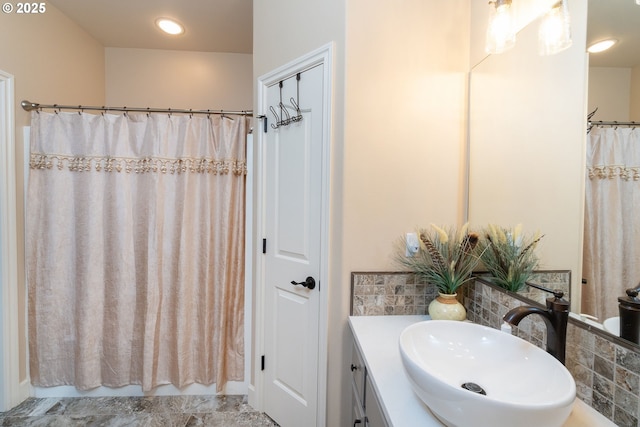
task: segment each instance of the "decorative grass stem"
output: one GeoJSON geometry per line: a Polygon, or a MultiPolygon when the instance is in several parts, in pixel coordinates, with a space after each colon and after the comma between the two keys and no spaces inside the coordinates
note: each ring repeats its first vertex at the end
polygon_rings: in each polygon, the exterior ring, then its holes
{"type": "Polygon", "coordinates": [[[452,228],[442,228],[432,224],[430,229],[419,230],[421,249],[413,256],[407,257],[404,253],[404,244],[398,252],[396,258],[400,265],[411,271],[426,282],[435,285],[442,294],[454,294],[459,287],[471,279],[471,274],[480,260],[476,250],[479,239],[478,233],[468,233],[466,224],[458,231],[452,228]]]}

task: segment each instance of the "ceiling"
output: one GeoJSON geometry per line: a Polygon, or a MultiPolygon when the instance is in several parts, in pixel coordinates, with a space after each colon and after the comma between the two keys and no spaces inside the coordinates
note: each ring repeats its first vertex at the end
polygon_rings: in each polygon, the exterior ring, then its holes
{"type": "Polygon", "coordinates": [[[50,3],[79,25],[106,47],[134,48],[239,53],[252,54],[252,0],[53,0],[49,0],[50,3]],[[173,18],[185,26],[185,33],[179,36],[167,36],[155,27],[155,20],[161,17],[173,18]]]}
{"type": "Polygon", "coordinates": [[[590,66],[607,67],[631,67],[640,64],[640,6],[633,0],[588,0],[588,16],[587,47],[594,42],[609,38],[619,39],[619,43],[607,51],[601,53],[589,55],[590,66]]]}
{"type": "MultiPolygon", "coordinates": [[[[106,47],[117,47],[238,53],[252,54],[252,0],[48,0],[53,5],[78,24],[106,47]],[[159,17],[174,18],[186,27],[185,34],[178,36],[169,36],[162,33],[155,27],[154,22],[159,17]]],[[[589,10],[587,44],[610,37],[618,38],[618,45],[606,52],[590,55],[590,66],[632,67],[640,63],[640,6],[636,5],[634,0],[589,0],[589,10]]]]}

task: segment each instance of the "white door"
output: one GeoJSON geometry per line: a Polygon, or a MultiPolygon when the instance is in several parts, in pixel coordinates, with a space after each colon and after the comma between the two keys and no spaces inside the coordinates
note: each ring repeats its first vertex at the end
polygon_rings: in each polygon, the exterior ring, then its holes
{"type": "Polygon", "coordinates": [[[265,257],[264,262],[265,300],[264,311],[264,411],[283,427],[316,426],[318,413],[319,306],[322,283],[321,271],[323,120],[323,64],[300,73],[299,81],[296,74],[268,88],[266,97],[268,120],[263,149],[265,159],[264,218],[265,257]],[[298,102],[302,119],[274,129],[277,121],[269,106],[273,108],[281,121],[298,115],[291,97],[298,102]],[[281,100],[287,109],[288,117],[279,106],[281,100]]]}

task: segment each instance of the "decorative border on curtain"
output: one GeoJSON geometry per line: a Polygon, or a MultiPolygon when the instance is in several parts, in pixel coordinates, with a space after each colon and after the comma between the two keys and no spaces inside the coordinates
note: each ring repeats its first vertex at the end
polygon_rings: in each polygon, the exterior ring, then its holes
{"type": "Polygon", "coordinates": [[[206,157],[196,158],[191,157],[172,159],[153,157],[136,158],[118,157],[100,157],[72,156],[53,154],[31,153],[29,165],[31,169],[51,169],[55,166],[59,170],[67,169],[74,172],[87,172],[94,170],[98,172],[153,173],[173,174],[192,173],[205,173],[217,175],[225,175],[231,173],[235,175],[246,175],[247,171],[246,161],[231,159],[220,160],[206,157]]]}
{"type": "Polygon", "coordinates": [[[613,179],[618,177],[626,181],[632,180],[636,181],[640,181],[640,167],[629,167],[622,165],[613,165],[609,166],[596,166],[588,167],[588,175],[589,179],[613,179]]]}

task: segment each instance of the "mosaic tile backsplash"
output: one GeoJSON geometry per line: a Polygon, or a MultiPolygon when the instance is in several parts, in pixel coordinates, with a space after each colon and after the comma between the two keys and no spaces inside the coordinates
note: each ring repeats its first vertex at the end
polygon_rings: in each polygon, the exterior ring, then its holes
{"type": "MultiPolygon", "coordinates": [[[[640,353],[637,348],[574,319],[570,319],[567,336],[566,365],[576,381],[577,393],[579,398],[619,426],[626,427],[640,427],[640,353]]],[[[400,272],[354,272],[352,276],[352,315],[428,314],[427,306],[438,294],[434,286],[421,282],[413,274],[400,272]]],[[[483,281],[477,280],[464,286],[458,296],[467,309],[467,318],[472,321],[498,329],[507,311],[518,306],[528,304],[522,298],[483,281]]],[[[516,335],[542,348],[546,347],[546,328],[540,316],[527,316],[514,331],[516,335]]],[[[554,276],[539,277],[537,282],[546,286],[555,281],[554,276]]]]}
{"type": "Polygon", "coordinates": [[[414,274],[406,273],[392,273],[352,273],[352,294],[351,314],[356,316],[365,315],[426,315],[428,304],[439,295],[435,287],[419,280],[414,274]]]}

